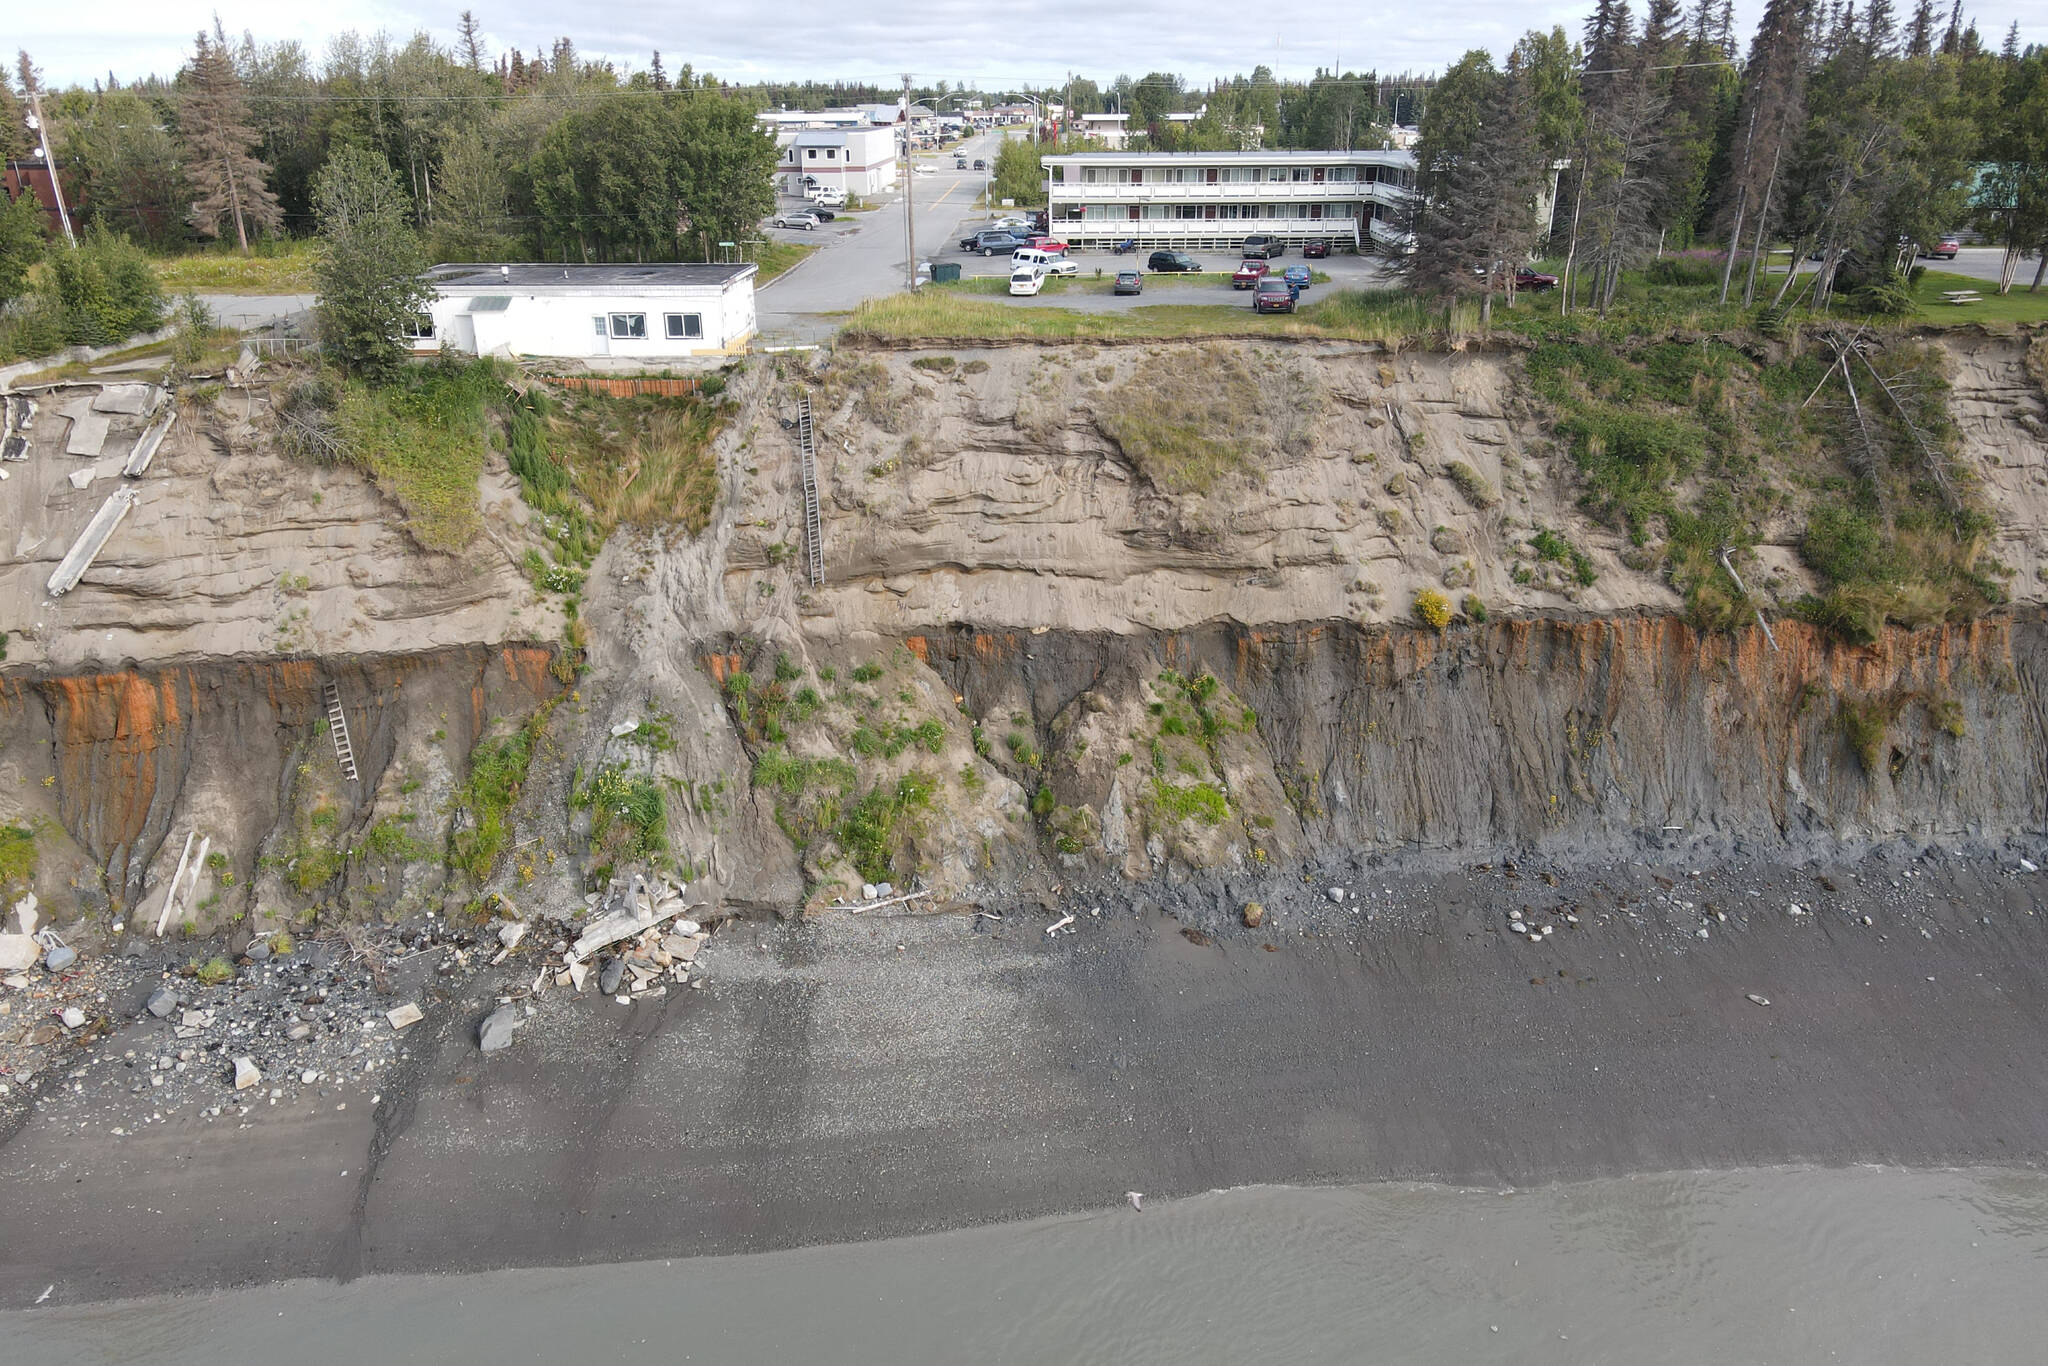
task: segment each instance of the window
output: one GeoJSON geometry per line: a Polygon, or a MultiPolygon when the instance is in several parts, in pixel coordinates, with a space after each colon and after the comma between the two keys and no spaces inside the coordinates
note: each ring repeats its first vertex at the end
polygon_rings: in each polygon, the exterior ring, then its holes
{"type": "Polygon", "coordinates": [[[593,319],[595,331],[596,335],[602,337],[607,335],[607,322],[605,316],[601,315],[597,315],[593,319]]]}
{"type": "Polygon", "coordinates": [[[645,313],[613,313],[609,315],[610,331],[609,335],[615,339],[644,339],[647,335],[645,313]]]}
{"type": "Polygon", "coordinates": [[[667,339],[700,339],[703,335],[701,314],[676,314],[672,313],[665,316],[665,327],[667,339]]]}
{"type": "Polygon", "coordinates": [[[836,159],[836,148],[826,148],[825,153],[826,159],[831,160],[836,159]]]}
{"type": "Polygon", "coordinates": [[[817,159],[819,149],[811,148],[807,150],[808,159],[817,159]]]}
{"type": "Polygon", "coordinates": [[[417,340],[432,340],[436,334],[432,316],[423,314],[414,316],[402,327],[402,335],[408,339],[417,340]]]}

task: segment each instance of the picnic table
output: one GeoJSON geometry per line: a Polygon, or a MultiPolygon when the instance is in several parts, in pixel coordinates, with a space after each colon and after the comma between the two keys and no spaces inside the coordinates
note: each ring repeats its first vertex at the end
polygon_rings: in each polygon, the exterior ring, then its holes
{"type": "Polygon", "coordinates": [[[1942,299],[1947,303],[1953,305],[1961,305],[1977,303],[1982,301],[1981,291],[1974,289],[1942,291],[1942,299]]]}

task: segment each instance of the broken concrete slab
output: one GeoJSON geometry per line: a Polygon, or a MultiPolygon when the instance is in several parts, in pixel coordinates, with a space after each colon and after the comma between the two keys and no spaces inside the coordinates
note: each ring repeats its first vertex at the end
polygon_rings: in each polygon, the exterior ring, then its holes
{"type": "Polygon", "coordinates": [[[402,1030],[421,1021],[424,1017],[424,1013],[416,1003],[409,1002],[385,1013],[392,1030],[402,1030]]]}
{"type": "Polygon", "coordinates": [[[167,403],[153,418],[135,445],[121,472],[127,477],[136,479],[146,472],[175,420],[177,412],[175,405],[167,403]]]}
{"type": "Polygon", "coordinates": [[[67,437],[66,452],[71,455],[92,458],[100,456],[110,429],[111,419],[105,415],[89,412],[73,418],[67,437]]]}
{"type": "Polygon", "coordinates": [[[150,412],[157,404],[159,397],[155,386],[148,384],[111,384],[103,387],[100,392],[91,402],[91,411],[108,414],[140,415],[150,412]]]}
{"type": "Polygon", "coordinates": [[[85,530],[64,557],[48,582],[48,590],[52,596],[60,596],[75,587],[121,521],[139,500],[134,489],[122,488],[115,491],[98,510],[85,530]]]}
{"type": "Polygon", "coordinates": [[[71,472],[67,477],[70,484],[74,489],[82,490],[89,486],[98,474],[95,467],[88,467],[71,472]]]}
{"type": "Polygon", "coordinates": [[[250,1056],[239,1056],[234,1059],[234,1088],[238,1091],[253,1088],[261,1082],[262,1075],[250,1056]]]}
{"type": "Polygon", "coordinates": [[[157,1019],[168,1019],[178,1006],[178,995],[174,987],[165,982],[152,992],[145,1005],[146,1011],[157,1019]]]}

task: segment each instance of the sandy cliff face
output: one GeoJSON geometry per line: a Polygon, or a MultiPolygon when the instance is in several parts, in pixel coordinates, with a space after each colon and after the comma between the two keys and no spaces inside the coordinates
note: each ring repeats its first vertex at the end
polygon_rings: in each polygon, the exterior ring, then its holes
{"type": "MultiPolygon", "coordinates": [[[[104,488],[52,490],[48,471],[1,486],[26,538],[0,576],[9,611],[36,620],[0,675],[0,812],[42,831],[38,888],[53,899],[153,913],[188,829],[216,839],[198,924],[248,909],[283,919],[316,904],[368,915],[465,902],[480,889],[446,867],[477,745],[543,706],[491,886],[527,903],[575,906],[617,825],[585,797],[605,774],[660,796],[650,853],[736,909],[789,910],[892,876],[960,893],[1102,877],[1173,877],[1378,854],[1443,861],[1531,847],[1566,856],[1753,845],[1796,853],[1842,840],[1995,841],[2040,830],[2044,816],[2041,565],[2048,562],[2048,412],[2013,340],[1949,341],[1963,467],[1986,491],[2016,608],[1973,625],[1900,631],[1852,649],[1799,625],[1703,636],[1675,619],[1680,597],[1621,537],[1579,514],[1574,470],[1523,396],[1512,354],[1390,355],[1347,346],[1020,348],[765,360],[734,379],[735,417],[719,439],[720,513],[702,536],[617,534],[593,567],[581,607],[592,645],[580,679],[518,641],[560,634],[516,567],[524,516],[503,474],[485,477],[485,537],[462,558],[419,555],[371,487],[352,473],[282,461],[230,418],[195,425],[163,456],[141,507],[86,585],[55,604],[39,598],[59,521],[81,517],[104,488]],[[791,415],[801,387],[819,412],[825,582],[808,582],[791,415]],[[331,679],[348,705],[362,781],[340,777],[318,703],[331,679]],[[1490,609],[1439,634],[1408,624],[1421,588],[1490,609]],[[1531,549],[1536,530],[1551,529],[1589,556],[1592,584],[1531,549]],[[1228,441],[1159,440],[1190,410],[1228,441]]],[[[1803,586],[1788,543],[1758,551],[1789,594],[1803,586]]]]}
{"type": "Polygon", "coordinates": [[[279,456],[270,437],[265,389],[229,389],[215,407],[185,410],[143,478],[124,480],[118,470],[144,419],[118,415],[101,457],[86,460],[66,453],[67,424],[52,414],[68,390],[45,396],[28,461],[8,464],[0,492],[0,524],[7,528],[0,569],[0,628],[8,631],[6,663],[48,673],[226,658],[404,653],[462,644],[560,638],[557,610],[537,600],[520,567],[527,512],[502,464],[487,473],[479,489],[484,533],[463,555],[427,554],[409,538],[396,508],[358,470],[279,456]],[[102,501],[123,485],[140,497],[77,589],[53,599],[46,589],[50,575],[102,501]],[[73,488],[70,477],[84,470],[96,475],[83,489],[73,488]]]}
{"type": "Polygon", "coordinates": [[[453,818],[448,801],[476,740],[500,717],[523,715],[558,690],[545,648],[474,646],[407,656],[213,663],[0,681],[0,790],[10,797],[8,819],[38,830],[38,890],[54,907],[129,911],[154,924],[188,830],[211,839],[212,858],[196,893],[184,901],[196,926],[219,924],[259,907],[281,922],[331,898],[364,914],[397,908],[438,908],[439,857],[453,818]],[[343,778],[327,728],[323,688],[330,681],[340,690],[359,777],[343,778]],[[388,860],[377,857],[401,836],[436,857],[388,860]],[[333,867],[334,883],[306,887],[297,874],[316,865],[333,867]],[[392,838],[362,838],[381,823],[392,838]]]}

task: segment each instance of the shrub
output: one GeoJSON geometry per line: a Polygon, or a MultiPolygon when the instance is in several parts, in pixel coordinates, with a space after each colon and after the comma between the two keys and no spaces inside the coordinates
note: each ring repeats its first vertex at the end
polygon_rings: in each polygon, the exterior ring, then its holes
{"type": "Polygon", "coordinates": [[[1582,586],[1591,586],[1599,577],[1589,556],[1559,534],[1546,528],[1539,528],[1530,540],[1531,548],[1540,560],[1568,564],[1576,581],[1582,586]]]}
{"type": "Polygon", "coordinates": [[[156,276],[143,252],[127,240],[96,225],[87,232],[76,249],[53,251],[49,258],[49,288],[60,314],[65,344],[101,346],[119,342],[134,334],[157,327],[164,316],[164,302],[156,276]]]}
{"type": "Polygon", "coordinates": [[[1482,599],[1476,594],[1466,594],[1463,603],[1463,610],[1466,617],[1475,624],[1482,624],[1487,620],[1488,610],[1482,599]]]}
{"type": "Polygon", "coordinates": [[[1675,286],[1705,286],[1718,285],[1726,254],[1720,251],[1694,250],[1667,255],[1653,260],[1645,267],[1644,278],[1648,284],[1675,286]]]}
{"type": "Polygon", "coordinates": [[[1162,814],[1174,820],[1194,819],[1205,825],[1216,825],[1227,819],[1229,812],[1227,800],[1218,788],[1208,782],[1200,782],[1187,786],[1177,786],[1155,777],[1152,783],[1154,804],[1162,814]]]}
{"type": "Polygon", "coordinates": [[[35,829],[29,825],[0,825],[0,891],[26,885],[33,881],[38,862],[35,829]]]}
{"type": "Polygon", "coordinates": [[[1446,474],[1474,506],[1482,509],[1496,506],[1501,501],[1499,493],[1487,479],[1470,465],[1462,461],[1453,460],[1446,463],[1445,470],[1446,474]]]}
{"type": "Polygon", "coordinates": [[[1450,603],[1443,593],[1433,588],[1421,590],[1415,597],[1413,609],[1417,619],[1434,631],[1441,632],[1448,626],[1452,615],[1450,603]]]}

